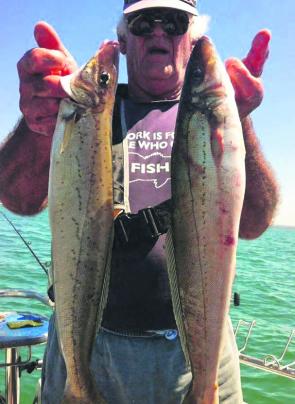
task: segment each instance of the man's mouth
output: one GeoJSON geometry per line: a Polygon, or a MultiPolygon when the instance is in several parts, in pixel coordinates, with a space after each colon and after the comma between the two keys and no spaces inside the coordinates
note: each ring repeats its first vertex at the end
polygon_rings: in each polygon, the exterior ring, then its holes
{"type": "Polygon", "coordinates": [[[151,47],[148,52],[150,53],[148,54],[155,55],[165,55],[169,53],[167,49],[159,47],[151,47]]]}

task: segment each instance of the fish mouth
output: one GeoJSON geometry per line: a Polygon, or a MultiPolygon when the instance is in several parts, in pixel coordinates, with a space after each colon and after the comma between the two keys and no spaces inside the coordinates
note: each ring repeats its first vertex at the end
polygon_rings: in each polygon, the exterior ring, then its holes
{"type": "Polygon", "coordinates": [[[104,41],[100,48],[99,49],[96,56],[99,60],[100,65],[110,66],[108,67],[114,66],[118,69],[119,55],[119,43],[116,41],[104,41]]]}
{"type": "Polygon", "coordinates": [[[62,86],[68,95],[79,104],[87,108],[92,108],[101,106],[102,108],[109,94],[115,91],[117,82],[119,58],[119,43],[115,41],[104,41],[103,43],[95,55],[81,68],[63,80],[62,86]]]}

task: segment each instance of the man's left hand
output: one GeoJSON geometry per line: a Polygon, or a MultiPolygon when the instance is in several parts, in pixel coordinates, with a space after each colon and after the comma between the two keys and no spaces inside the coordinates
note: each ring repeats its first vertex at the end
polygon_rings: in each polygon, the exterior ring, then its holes
{"type": "Polygon", "coordinates": [[[234,58],[228,59],[225,63],[227,71],[229,75],[235,91],[235,96],[239,112],[241,118],[243,118],[250,114],[253,110],[259,106],[263,98],[263,85],[260,77],[262,73],[264,65],[269,53],[269,42],[271,38],[270,30],[264,29],[257,33],[253,40],[251,48],[247,56],[241,60],[234,58]]]}

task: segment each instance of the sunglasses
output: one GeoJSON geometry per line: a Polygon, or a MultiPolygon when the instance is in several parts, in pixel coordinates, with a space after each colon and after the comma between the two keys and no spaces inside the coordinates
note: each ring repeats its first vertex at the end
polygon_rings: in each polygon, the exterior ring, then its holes
{"type": "Polygon", "coordinates": [[[189,24],[189,19],[188,14],[182,11],[164,12],[157,12],[149,12],[132,14],[127,20],[129,30],[133,35],[138,36],[146,36],[152,34],[156,24],[160,24],[165,33],[172,36],[182,35],[187,32],[189,24]]]}

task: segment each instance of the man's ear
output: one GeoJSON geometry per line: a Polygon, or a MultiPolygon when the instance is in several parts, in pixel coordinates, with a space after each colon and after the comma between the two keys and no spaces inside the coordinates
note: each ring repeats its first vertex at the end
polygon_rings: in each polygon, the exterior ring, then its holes
{"type": "Polygon", "coordinates": [[[121,54],[126,55],[127,48],[126,44],[126,40],[124,38],[120,37],[118,39],[120,47],[120,50],[121,54]]]}

